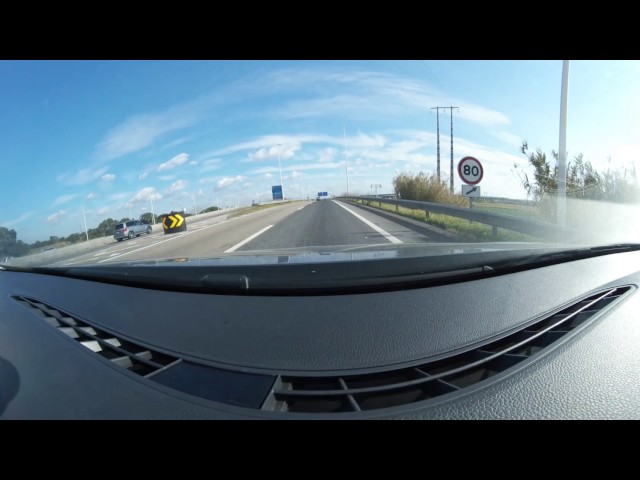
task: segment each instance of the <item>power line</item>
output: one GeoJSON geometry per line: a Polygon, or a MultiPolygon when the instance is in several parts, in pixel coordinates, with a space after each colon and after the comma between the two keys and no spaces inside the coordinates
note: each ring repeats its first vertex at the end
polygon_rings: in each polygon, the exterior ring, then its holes
{"type": "Polygon", "coordinates": [[[440,90],[444,90],[443,86],[427,64],[427,62],[423,60],[422,62],[418,61],[419,65],[425,68],[428,73],[432,78],[440,89],[440,90]]]}

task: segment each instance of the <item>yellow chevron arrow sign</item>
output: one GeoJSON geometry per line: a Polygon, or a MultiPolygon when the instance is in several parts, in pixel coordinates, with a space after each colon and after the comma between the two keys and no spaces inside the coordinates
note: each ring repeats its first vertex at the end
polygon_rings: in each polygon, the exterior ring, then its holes
{"type": "Polygon", "coordinates": [[[173,214],[175,215],[169,215],[163,218],[163,227],[166,229],[172,229],[178,227],[180,227],[184,222],[184,217],[178,214],[173,214]]]}

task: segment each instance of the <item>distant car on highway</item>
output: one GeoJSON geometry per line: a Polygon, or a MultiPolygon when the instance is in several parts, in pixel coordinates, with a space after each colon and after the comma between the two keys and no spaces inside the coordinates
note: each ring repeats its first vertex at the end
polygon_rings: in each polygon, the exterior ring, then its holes
{"type": "Polygon", "coordinates": [[[125,238],[131,239],[134,237],[138,237],[144,233],[148,234],[148,235],[152,233],[152,226],[144,223],[138,220],[132,220],[125,223],[119,223],[115,225],[114,236],[115,239],[120,242],[125,238]]]}

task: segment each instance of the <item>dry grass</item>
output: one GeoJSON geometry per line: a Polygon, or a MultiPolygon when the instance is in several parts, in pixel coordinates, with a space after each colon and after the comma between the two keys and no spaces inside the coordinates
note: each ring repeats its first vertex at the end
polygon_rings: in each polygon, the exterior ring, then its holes
{"type": "Polygon", "coordinates": [[[393,182],[395,190],[402,199],[423,201],[444,204],[459,206],[465,206],[469,204],[467,198],[450,192],[449,187],[444,179],[438,179],[436,175],[422,172],[417,174],[407,173],[401,173],[394,177],[393,182]]]}

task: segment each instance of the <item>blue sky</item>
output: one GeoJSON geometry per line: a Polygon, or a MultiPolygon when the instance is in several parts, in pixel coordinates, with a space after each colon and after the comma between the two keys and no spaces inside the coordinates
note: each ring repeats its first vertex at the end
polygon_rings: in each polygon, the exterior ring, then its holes
{"type": "MultiPolygon", "coordinates": [[[[183,208],[199,210],[216,203],[222,207],[270,198],[272,185],[279,184],[278,152],[281,160],[285,197],[314,197],[319,190],[338,195],[346,191],[344,128],[351,193],[369,193],[373,184],[382,184],[381,191],[390,192],[393,176],[399,172],[436,171],[436,115],[429,107],[454,105],[454,162],[469,154],[484,163],[483,195],[525,198],[512,164],[526,165],[518,147],[524,138],[532,149],[557,150],[562,61],[393,61],[0,61],[0,155],[3,171],[0,201],[5,210],[0,225],[17,230],[18,238],[28,242],[83,231],[83,206],[89,229],[108,217],[117,219],[150,211],[152,201],[156,214],[183,208]]],[[[640,149],[640,61],[571,61],[569,89],[568,156],[582,152],[594,165],[604,168],[609,156],[614,166],[630,166],[640,149]]],[[[450,160],[450,114],[441,111],[440,132],[442,172],[447,173],[450,160]]],[[[455,189],[459,192],[461,183],[455,175],[455,189]]]]}

